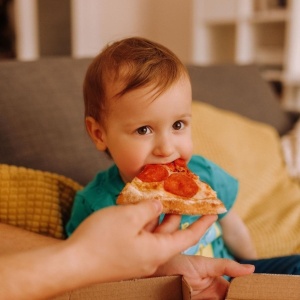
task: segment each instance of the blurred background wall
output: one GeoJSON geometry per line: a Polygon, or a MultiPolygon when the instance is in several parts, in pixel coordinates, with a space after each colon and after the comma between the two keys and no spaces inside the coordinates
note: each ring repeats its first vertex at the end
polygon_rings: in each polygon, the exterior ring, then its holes
{"type": "Polygon", "coordinates": [[[162,43],[173,50],[183,60],[188,62],[191,58],[192,12],[192,0],[186,0],[82,0],[0,0],[9,12],[16,36],[15,45],[15,55],[22,60],[31,60],[41,56],[58,55],[70,55],[77,57],[95,56],[108,42],[128,36],[138,35],[146,37],[162,43]]]}
{"type": "Polygon", "coordinates": [[[108,43],[125,37],[138,35],[160,42],[175,52],[184,63],[203,65],[224,64],[257,64],[263,77],[273,85],[288,110],[300,110],[300,0],[0,0],[0,59],[34,60],[43,57],[57,55],[71,56],[77,58],[94,56],[108,43]]]}

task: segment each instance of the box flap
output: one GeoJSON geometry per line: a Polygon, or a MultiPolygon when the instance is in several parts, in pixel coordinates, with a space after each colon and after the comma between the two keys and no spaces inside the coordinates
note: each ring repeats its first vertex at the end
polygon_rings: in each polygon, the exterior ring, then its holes
{"type": "Polygon", "coordinates": [[[255,274],[254,274],[240,277],[233,279],[230,285],[226,299],[227,300],[280,300],[284,299],[295,300],[300,300],[300,276],[296,275],[255,274]]]}
{"type": "Polygon", "coordinates": [[[161,300],[189,300],[190,294],[189,286],[184,282],[182,280],[181,276],[165,276],[163,277],[156,277],[141,279],[137,279],[125,281],[108,283],[98,284],[85,288],[73,291],[56,298],[54,300],[86,300],[91,299],[96,300],[100,299],[113,300],[134,300],[141,299],[146,300],[150,299],[161,300]],[[183,298],[183,292],[186,298],[183,298]]]}
{"type": "Polygon", "coordinates": [[[191,287],[189,285],[184,278],[183,276],[182,279],[182,299],[185,300],[190,300],[192,297],[191,293],[192,291],[191,287]]]}

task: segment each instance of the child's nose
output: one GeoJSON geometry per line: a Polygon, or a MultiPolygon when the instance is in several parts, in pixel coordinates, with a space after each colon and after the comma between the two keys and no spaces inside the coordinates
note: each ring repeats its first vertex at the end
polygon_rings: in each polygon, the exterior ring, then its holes
{"type": "Polygon", "coordinates": [[[156,142],[153,153],[157,156],[162,156],[167,157],[172,155],[174,151],[174,146],[170,137],[164,136],[166,137],[160,137],[156,142]]]}

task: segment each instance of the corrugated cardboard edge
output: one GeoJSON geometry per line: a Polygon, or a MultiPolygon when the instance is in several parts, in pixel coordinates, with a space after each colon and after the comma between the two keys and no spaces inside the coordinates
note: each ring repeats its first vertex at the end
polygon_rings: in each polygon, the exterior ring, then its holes
{"type": "Polygon", "coordinates": [[[266,274],[253,274],[240,277],[234,278],[231,283],[227,295],[226,300],[281,300],[286,299],[293,300],[300,299],[300,275],[288,275],[266,274]]]}
{"type": "Polygon", "coordinates": [[[192,292],[191,288],[184,278],[183,276],[182,278],[182,299],[185,300],[190,300],[192,296],[191,294],[192,292]]]}
{"type": "Polygon", "coordinates": [[[91,299],[96,300],[100,299],[113,300],[134,300],[141,299],[146,300],[150,299],[161,300],[190,300],[191,294],[191,290],[187,283],[183,280],[181,276],[164,276],[162,277],[155,277],[140,279],[136,279],[124,281],[107,283],[98,284],[85,288],[72,291],[52,299],[55,300],[86,300],[91,299]]]}

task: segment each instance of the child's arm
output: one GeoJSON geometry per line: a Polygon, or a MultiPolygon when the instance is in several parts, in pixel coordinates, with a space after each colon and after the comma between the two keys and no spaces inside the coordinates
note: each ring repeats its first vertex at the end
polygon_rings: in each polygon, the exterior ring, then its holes
{"type": "Polygon", "coordinates": [[[240,259],[256,259],[257,257],[256,251],[253,243],[252,242],[250,234],[248,229],[242,220],[235,212],[231,210],[227,214],[224,218],[219,221],[222,227],[223,234],[223,238],[227,246],[231,251],[234,256],[240,259]]]}

